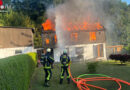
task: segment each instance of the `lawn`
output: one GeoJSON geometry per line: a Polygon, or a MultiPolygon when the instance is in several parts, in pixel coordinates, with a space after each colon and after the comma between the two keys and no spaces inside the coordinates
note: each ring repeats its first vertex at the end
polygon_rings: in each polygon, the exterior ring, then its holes
{"type": "MultiPolygon", "coordinates": [[[[30,86],[30,90],[78,90],[77,86],[72,82],[70,83],[72,84],[67,84],[67,80],[65,78],[63,84],[61,85],[59,84],[60,74],[60,68],[59,64],[55,64],[54,66],[52,80],[51,78],[50,85],[52,87],[48,87],[48,88],[43,86],[44,80],[44,74],[43,67],[36,68],[36,69],[33,75],[30,86]]],[[[99,62],[98,64],[97,71],[96,73],[100,74],[104,74],[109,76],[117,78],[130,82],[130,63],[128,63],[125,65],[120,65],[120,63],[119,62],[109,61],[107,62],[99,62]]],[[[86,63],[82,62],[78,62],[76,63],[72,63],[71,67],[71,71],[73,76],[76,77],[82,74],[87,74],[88,72],[86,63]]],[[[108,89],[106,90],[116,90],[118,89],[118,85],[114,82],[112,81],[97,81],[93,82],[89,82],[89,83],[100,86],[106,88],[108,89]]],[[[129,86],[122,84],[122,90],[130,90],[130,86],[129,86]]],[[[91,88],[91,90],[99,90],[97,89],[91,88]]]]}

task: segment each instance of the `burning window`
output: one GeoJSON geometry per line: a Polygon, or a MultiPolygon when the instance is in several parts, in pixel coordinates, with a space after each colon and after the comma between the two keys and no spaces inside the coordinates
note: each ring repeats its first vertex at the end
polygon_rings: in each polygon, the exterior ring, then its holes
{"type": "Polygon", "coordinates": [[[55,34],[54,38],[56,44],[57,42],[57,36],[55,34]]]}
{"type": "Polygon", "coordinates": [[[96,32],[89,32],[90,40],[91,41],[95,41],[96,39],[96,32]]]}
{"type": "Polygon", "coordinates": [[[78,33],[71,33],[71,38],[73,41],[77,41],[78,39],[78,33]]]}
{"type": "Polygon", "coordinates": [[[47,46],[50,42],[51,41],[47,38],[45,39],[46,41],[47,46]]]}

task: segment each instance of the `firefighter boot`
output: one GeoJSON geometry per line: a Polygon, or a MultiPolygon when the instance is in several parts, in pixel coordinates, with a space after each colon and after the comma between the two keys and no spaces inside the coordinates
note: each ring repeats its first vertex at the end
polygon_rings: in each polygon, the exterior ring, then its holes
{"type": "Polygon", "coordinates": [[[70,83],[70,78],[67,79],[68,83],[69,85],[70,83]]]}
{"type": "Polygon", "coordinates": [[[50,87],[47,80],[46,82],[45,80],[44,86],[46,87],[50,87]]]}
{"type": "Polygon", "coordinates": [[[60,79],[60,84],[62,84],[63,83],[63,79],[60,79]]]}

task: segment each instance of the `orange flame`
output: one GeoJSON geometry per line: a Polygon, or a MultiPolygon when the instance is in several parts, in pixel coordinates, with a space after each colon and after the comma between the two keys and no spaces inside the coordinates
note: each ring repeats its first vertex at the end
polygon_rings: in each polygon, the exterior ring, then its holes
{"type": "Polygon", "coordinates": [[[95,41],[96,39],[96,32],[89,32],[90,38],[89,36],[90,41],[95,41]]]}
{"type": "Polygon", "coordinates": [[[96,22],[97,28],[98,30],[103,29],[103,28],[98,21],[97,24],[96,22]]]}
{"type": "Polygon", "coordinates": [[[55,31],[55,25],[50,21],[52,20],[48,19],[45,21],[46,22],[42,24],[43,27],[45,31],[51,30],[55,31]]]}
{"type": "MultiPolygon", "coordinates": [[[[65,28],[62,29],[65,30],[71,31],[76,30],[76,31],[79,30],[99,30],[103,29],[103,25],[102,27],[101,25],[99,22],[93,23],[89,23],[86,21],[83,22],[79,24],[81,25],[77,25],[70,22],[65,24],[66,25],[65,28]]],[[[53,22],[49,19],[48,18],[45,22],[45,23],[42,24],[43,27],[45,31],[46,31],[50,30],[55,31],[55,27],[54,23],[51,23],[53,22]]]]}
{"type": "MultiPolygon", "coordinates": [[[[78,24],[74,24],[71,22],[65,23],[67,22],[61,22],[65,24],[64,26],[66,27],[62,28],[64,30],[72,31],[76,30],[74,31],[83,30],[99,30],[103,29],[103,26],[99,23],[101,22],[89,23],[89,20],[88,22],[86,21],[85,21],[81,23],[77,25],[78,24]]],[[[49,19],[47,19],[42,25],[45,31],[46,31],[50,30],[55,31],[55,27],[54,23],[51,23],[53,22],[49,19]]],[[[96,39],[96,32],[89,32],[89,40],[91,41],[95,41],[96,39]]],[[[76,40],[77,42],[78,38],[78,33],[73,33],[72,32],[71,37],[72,40],[76,40]]],[[[56,44],[57,41],[57,36],[55,34],[54,38],[56,44]]],[[[46,44],[49,44],[50,43],[49,39],[46,39],[46,44]]]]}
{"type": "Polygon", "coordinates": [[[46,39],[46,43],[47,45],[51,42],[50,41],[47,37],[46,39]]]}
{"type": "Polygon", "coordinates": [[[79,25],[77,25],[70,23],[66,24],[66,29],[63,30],[67,30],[70,31],[77,30],[75,31],[80,30],[98,30],[103,29],[103,28],[99,22],[95,23],[89,23],[85,21],[79,25]]]}
{"type": "Polygon", "coordinates": [[[56,35],[54,36],[55,42],[56,44],[57,42],[57,36],[56,35]]]}

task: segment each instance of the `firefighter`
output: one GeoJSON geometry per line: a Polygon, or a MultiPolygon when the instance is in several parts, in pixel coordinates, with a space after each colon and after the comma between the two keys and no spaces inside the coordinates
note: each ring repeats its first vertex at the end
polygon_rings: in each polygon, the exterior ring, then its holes
{"type": "Polygon", "coordinates": [[[40,61],[43,65],[43,61],[45,57],[46,51],[45,49],[42,49],[41,54],[40,61]]]}
{"type": "Polygon", "coordinates": [[[63,52],[63,53],[60,57],[61,66],[61,70],[60,83],[61,85],[63,83],[64,73],[68,74],[67,75],[67,80],[69,85],[70,81],[70,76],[68,68],[70,64],[70,59],[68,55],[67,56],[67,52],[66,48],[63,52]]]}
{"type": "Polygon", "coordinates": [[[45,87],[49,87],[48,81],[49,83],[50,80],[52,75],[52,71],[51,71],[54,61],[54,60],[51,56],[51,50],[52,49],[48,48],[46,54],[44,55],[43,53],[41,57],[41,62],[43,65],[45,73],[45,80],[44,85],[45,87]]]}

